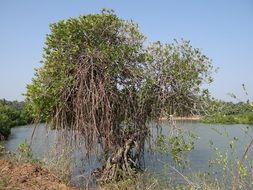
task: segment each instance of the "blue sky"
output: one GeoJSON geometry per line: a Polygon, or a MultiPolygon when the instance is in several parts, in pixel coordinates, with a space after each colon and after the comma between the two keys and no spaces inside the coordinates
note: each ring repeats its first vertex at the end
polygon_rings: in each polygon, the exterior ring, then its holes
{"type": "Polygon", "coordinates": [[[9,100],[24,100],[22,94],[34,75],[34,69],[41,66],[40,62],[46,34],[49,33],[49,24],[62,19],[79,16],[80,14],[97,13],[103,8],[114,9],[119,16],[124,19],[131,19],[138,23],[142,32],[147,36],[149,41],[154,41],[159,40],[163,42],[171,42],[174,38],[178,39],[183,38],[190,41],[194,47],[201,48],[204,53],[213,60],[214,66],[220,68],[218,73],[214,75],[215,81],[209,88],[213,96],[225,100],[231,100],[227,94],[230,92],[235,93],[240,99],[244,100],[248,97],[244,95],[241,84],[245,84],[249,94],[248,98],[253,99],[253,0],[247,0],[170,0],[130,0],[126,1],[114,0],[33,0],[0,0],[0,98],[5,98],[9,100]]]}

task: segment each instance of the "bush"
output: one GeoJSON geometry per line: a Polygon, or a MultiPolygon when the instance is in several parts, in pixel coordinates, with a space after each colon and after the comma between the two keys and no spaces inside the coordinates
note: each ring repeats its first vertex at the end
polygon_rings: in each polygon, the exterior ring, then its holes
{"type": "Polygon", "coordinates": [[[4,146],[0,144],[0,156],[4,155],[5,151],[5,147],[4,146]]]}
{"type": "Polygon", "coordinates": [[[0,140],[7,139],[11,132],[11,127],[23,125],[27,124],[32,122],[32,117],[29,115],[25,105],[25,103],[14,101],[12,102],[4,100],[0,100],[0,140]]]}

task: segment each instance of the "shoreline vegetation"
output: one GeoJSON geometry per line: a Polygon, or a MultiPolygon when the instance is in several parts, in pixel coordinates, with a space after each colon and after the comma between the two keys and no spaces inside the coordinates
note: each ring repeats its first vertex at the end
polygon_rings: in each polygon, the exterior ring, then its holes
{"type": "Polygon", "coordinates": [[[239,102],[235,103],[231,102],[227,102],[219,100],[211,100],[208,104],[207,113],[201,120],[201,122],[205,123],[214,124],[248,124],[252,125],[253,123],[253,103],[248,100],[249,101],[243,102],[239,102]]]}
{"type": "MultiPolygon", "coordinates": [[[[211,101],[209,106],[207,109],[208,113],[204,115],[180,116],[173,116],[173,121],[193,121],[205,123],[210,124],[246,124],[253,125],[253,107],[251,103],[247,102],[248,103],[241,102],[235,103],[222,101],[220,100],[214,100],[216,101],[211,101]]],[[[7,140],[7,139],[11,132],[12,127],[20,126],[32,123],[33,119],[26,107],[26,103],[22,101],[21,102],[15,101],[9,101],[4,99],[0,99],[0,141],[7,140]]],[[[159,121],[167,121],[171,118],[165,117],[161,117],[159,121]]]]}
{"type": "MultiPolygon", "coordinates": [[[[70,186],[70,181],[62,180],[57,167],[51,165],[51,168],[42,161],[34,159],[29,152],[30,148],[22,147],[22,157],[24,157],[22,161],[13,160],[14,156],[12,155],[13,158],[8,158],[8,153],[1,152],[4,147],[0,145],[0,189],[2,188],[22,189],[30,187],[34,189],[40,189],[41,187],[49,189],[75,190],[80,188],[70,186]]],[[[199,122],[213,124],[253,124],[253,113],[251,110],[251,105],[247,104],[237,104],[231,112],[231,108],[226,108],[221,109],[215,113],[215,111],[211,112],[205,116],[200,115],[184,116],[171,116],[174,121],[199,122]],[[249,109],[241,108],[237,107],[246,107],[249,109]]],[[[0,106],[1,110],[0,115],[0,134],[1,136],[3,123],[16,116],[16,120],[8,125],[9,131],[13,127],[18,126],[18,124],[27,124],[32,122],[32,119],[29,115],[23,102],[16,102],[14,103],[6,100],[1,102],[0,106]],[[2,121],[1,118],[8,118],[2,121]]],[[[164,188],[168,186],[168,184],[160,184],[157,178],[153,177],[150,181],[147,181],[148,185],[146,184],[142,187],[142,180],[147,180],[141,178],[136,181],[131,180],[121,183],[110,184],[102,188],[98,186],[97,189],[109,190],[126,188],[125,189],[144,189],[153,185],[158,188],[164,188]]],[[[203,181],[206,190],[212,189],[213,185],[215,187],[214,183],[204,178],[203,181]]],[[[161,117],[159,121],[169,121],[170,117],[161,117]]],[[[224,184],[216,184],[218,188],[224,184]]],[[[170,184],[172,189],[174,184],[170,184]]],[[[4,140],[8,139],[4,136],[4,140]]],[[[199,177],[198,180],[203,179],[199,177]]],[[[189,187],[186,184],[185,187],[189,187]]]]}
{"type": "MultiPolygon", "coordinates": [[[[221,113],[218,113],[214,115],[200,116],[201,115],[191,116],[186,116],[182,117],[178,116],[173,117],[173,120],[176,121],[194,121],[209,124],[244,124],[253,125],[253,112],[247,112],[247,113],[231,115],[225,115],[221,113]]],[[[168,121],[171,119],[167,117],[162,117],[161,116],[160,121],[168,121]]]]}
{"type": "Polygon", "coordinates": [[[11,128],[13,127],[25,125],[31,123],[33,120],[31,116],[26,108],[26,103],[22,101],[21,102],[15,101],[8,101],[4,99],[0,99],[0,141],[4,140],[8,140],[7,139],[11,132],[11,128]]]}
{"type": "MultiPolygon", "coordinates": [[[[113,182],[102,186],[98,185],[92,189],[97,190],[116,190],[120,189],[131,190],[156,189],[168,189],[172,190],[185,189],[190,189],[195,190],[199,189],[210,190],[219,189],[223,190],[228,189],[248,189],[253,186],[251,184],[251,169],[247,169],[247,167],[252,168],[241,161],[237,162],[233,156],[226,158],[222,156],[227,153],[221,154],[218,149],[215,153],[218,160],[215,159],[211,160],[213,165],[217,167],[223,167],[222,180],[218,181],[215,175],[210,175],[207,171],[192,173],[188,175],[181,173],[176,173],[169,178],[168,176],[163,176],[163,173],[157,175],[150,173],[142,173],[135,179],[130,179],[118,182],[113,182]],[[232,177],[238,176],[238,178],[234,179],[228,184],[228,181],[222,181],[223,179],[227,179],[229,175],[233,175],[232,177]],[[236,188],[238,183],[242,184],[243,188],[236,188]],[[179,185],[178,182],[183,176],[184,180],[179,185]],[[232,171],[228,175],[226,171],[232,171]],[[224,167],[223,163],[228,163],[224,167]],[[223,162],[220,158],[224,159],[223,162]]],[[[64,160],[55,163],[49,162],[43,159],[38,159],[33,156],[31,146],[23,142],[23,144],[18,144],[16,153],[5,152],[4,147],[2,150],[0,144],[0,189],[46,189],[73,190],[90,189],[88,186],[79,186],[64,178],[65,173],[61,173],[58,169],[63,168],[64,172],[69,171],[64,167],[68,161],[65,156],[60,155],[64,160]]],[[[58,149],[68,154],[67,148],[64,145],[58,149]]],[[[172,170],[168,170],[172,172],[177,169],[170,166],[172,170]]],[[[230,146],[231,151],[234,151],[234,146],[230,146]]],[[[162,171],[167,173],[167,168],[162,171]]],[[[245,155],[248,153],[245,150],[245,155]]],[[[249,160],[245,160],[246,163],[249,160]]]]}
{"type": "MultiPolygon", "coordinates": [[[[173,117],[173,120],[176,121],[201,121],[202,117],[198,115],[194,116],[177,116],[173,117]]],[[[167,121],[171,119],[167,117],[166,117],[162,117],[161,116],[160,121],[167,121]]]]}
{"type": "Polygon", "coordinates": [[[201,119],[201,122],[211,124],[246,124],[253,125],[253,112],[247,112],[247,113],[231,115],[225,115],[220,113],[210,116],[203,117],[203,119],[201,119]]]}

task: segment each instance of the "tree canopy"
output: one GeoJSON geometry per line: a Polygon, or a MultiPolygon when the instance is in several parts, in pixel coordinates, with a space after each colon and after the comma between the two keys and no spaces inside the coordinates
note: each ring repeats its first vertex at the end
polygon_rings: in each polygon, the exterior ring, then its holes
{"type": "Polygon", "coordinates": [[[148,136],[149,131],[148,127],[150,122],[159,121],[160,117],[167,113],[186,114],[191,113],[200,99],[202,82],[211,82],[210,74],[212,69],[211,61],[197,49],[192,47],[188,41],[175,41],[171,44],[164,44],[157,42],[147,45],[146,38],[138,29],[138,25],[130,21],[123,20],[111,11],[102,11],[102,14],[91,14],[65,20],[50,25],[51,32],[47,35],[41,68],[37,69],[31,84],[27,86],[27,99],[30,109],[35,117],[42,118],[53,127],[57,129],[65,129],[81,135],[85,140],[85,148],[88,153],[98,144],[102,147],[105,157],[104,167],[100,170],[97,176],[102,182],[106,182],[132,176],[141,168],[141,156],[143,155],[145,140],[148,136]]]}

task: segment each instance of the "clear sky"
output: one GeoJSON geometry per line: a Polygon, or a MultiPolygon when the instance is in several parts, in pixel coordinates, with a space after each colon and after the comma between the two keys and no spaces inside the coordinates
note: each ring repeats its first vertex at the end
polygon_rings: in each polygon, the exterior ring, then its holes
{"type": "Polygon", "coordinates": [[[5,98],[9,100],[24,100],[22,94],[34,75],[34,68],[41,66],[40,62],[46,34],[49,33],[49,24],[62,19],[79,16],[80,14],[97,13],[103,8],[114,9],[119,17],[126,19],[131,19],[138,23],[142,32],[148,37],[149,41],[154,41],[159,40],[163,42],[171,42],[174,38],[178,39],[183,38],[191,41],[193,46],[201,48],[206,55],[212,59],[215,67],[220,67],[219,71],[215,76],[215,81],[209,88],[213,96],[225,100],[231,100],[227,94],[230,92],[237,94],[240,99],[245,99],[241,85],[243,83],[247,86],[249,97],[253,101],[253,0],[141,0],[71,0],[0,0],[0,98],[5,98]]]}

